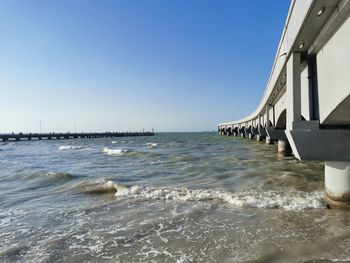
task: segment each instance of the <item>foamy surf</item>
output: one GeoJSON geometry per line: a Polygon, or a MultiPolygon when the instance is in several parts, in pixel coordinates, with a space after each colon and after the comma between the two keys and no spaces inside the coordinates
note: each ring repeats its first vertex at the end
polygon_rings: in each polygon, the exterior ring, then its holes
{"type": "Polygon", "coordinates": [[[300,191],[287,193],[275,191],[266,191],[262,192],[258,191],[254,191],[238,192],[232,193],[213,190],[193,190],[185,188],[172,188],[174,189],[139,186],[134,186],[128,187],[119,185],[115,185],[117,192],[115,195],[116,197],[139,198],[166,200],[191,201],[207,201],[218,200],[239,207],[268,208],[292,210],[301,210],[327,208],[323,200],[323,192],[304,192],[300,191]]]}
{"type": "MultiPolygon", "coordinates": [[[[110,143],[115,144],[120,144],[118,143],[123,144],[127,143],[128,142],[121,140],[114,140],[110,143]]],[[[131,142],[130,141],[130,143],[131,143],[131,142]]]]}
{"type": "Polygon", "coordinates": [[[158,146],[158,144],[156,143],[147,143],[147,146],[154,147],[158,146]]]}
{"type": "Polygon", "coordinates": [[[106,146],[103,150],[103,154],[104,153],[108,155],[115,155],[120,156],[127,152],[127,150],[125,149],[111,149],[107,147],[106,146]]]}
{"type": "Polygon", "coordinates": [[[73,150],[77,149],[80,150],[85,149],[89,149],[88,147],[76,145],[63,145],[58,148],[58,149],[62,151],[67,150],[73,150]]]}

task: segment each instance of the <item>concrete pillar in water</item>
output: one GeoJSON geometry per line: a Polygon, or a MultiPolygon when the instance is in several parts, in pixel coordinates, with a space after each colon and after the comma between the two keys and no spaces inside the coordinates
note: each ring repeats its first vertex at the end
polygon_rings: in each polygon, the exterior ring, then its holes
{"type": "Polygon", "coordinates": [[[262,141],[262,139],[260,135],[258,135],[260,134],[256,135],[256,140],[258,141],[262,141]]]}
{"type": "Polygon", "coordinates": [[[245,136],[244,132],[241,132],[241,137],[244,138],[245,136]]]}
{"type": "Polygon", "coordinates": [[[266,139],[266,144],[269,145],[274,144],[272,139],[271,138],[267,136],[266,139]]]}
{"type": "Polygon", "coordinates": [[[278,155],[281,156],[291,156],[292,151],[289,143],[288,140],[278,140],[278,155]]]}
{"type": "Polygon", "coordinates": [[[253,139],[254,137],[255,136],[251,133],[249,133],[249,137],[248,135],[249,139],[253,139]]]}
{"type": "Polygon", "coordinates": [[[326,161],[325,164],[325,181],[326,201],[328,205],[332,208],[343,209],[350,210],[350,162],[346,162],[326,161]]]}

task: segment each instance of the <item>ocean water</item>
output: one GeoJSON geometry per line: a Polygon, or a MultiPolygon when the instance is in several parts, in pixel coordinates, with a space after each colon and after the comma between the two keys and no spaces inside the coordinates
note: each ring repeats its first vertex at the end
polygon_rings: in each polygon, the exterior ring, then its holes
{"type": "Polygon", "coordinates": [[[350,260],[350,212],[327,209],[323,200],[324,180],[323,162],[301,162],[292,157],[278,157],[276,146],[240,138],[222,137],[214,133],[160,133],[153,137],[107,138],[0,143],[0,262],[322,262],[350,260]]]}

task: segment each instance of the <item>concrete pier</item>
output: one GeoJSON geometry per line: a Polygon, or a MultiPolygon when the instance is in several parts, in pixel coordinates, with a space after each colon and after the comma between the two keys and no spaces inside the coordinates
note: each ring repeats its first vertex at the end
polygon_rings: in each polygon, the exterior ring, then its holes
{"type": "Polygon", "coordinates": [[[350,162],[331,162],[325,161],[325,180],[326,200],[328,204],[331,208],[345,209],[350,210],[350,162]]]}

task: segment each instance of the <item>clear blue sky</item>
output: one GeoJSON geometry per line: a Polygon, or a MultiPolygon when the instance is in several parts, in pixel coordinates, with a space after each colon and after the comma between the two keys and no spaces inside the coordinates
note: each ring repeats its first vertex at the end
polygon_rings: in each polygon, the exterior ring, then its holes
{"type": "Polygon", "coordinates": [[[0,5],[0,132],[37,132],[42,120],[42,131],[74,131],[74,121],[78,131],[133,130],[154,128],[158,131],[192,131],[215,130],[218,122],[243,117],[255,109],[263,94],[269,75],[290,4],[290,0],[251,1],[225,0],[112,0],[93,1],[89,0],[22,0],[1,0],[0,5]]]}

